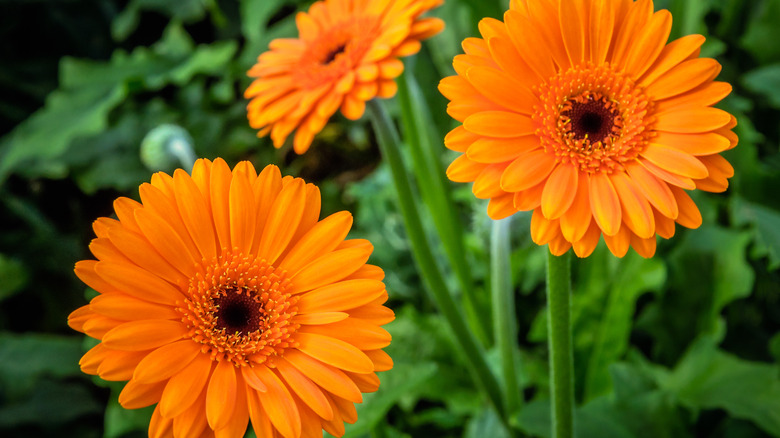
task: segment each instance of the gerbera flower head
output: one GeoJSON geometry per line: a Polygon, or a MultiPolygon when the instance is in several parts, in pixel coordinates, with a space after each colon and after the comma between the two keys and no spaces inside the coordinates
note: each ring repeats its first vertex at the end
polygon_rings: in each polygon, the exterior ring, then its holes
{"type": "Polygon", "coordinates": [[[394,319],[393,312],[382,304],[388,299],[381,268],[366,263],[373,247],[366,239],[345,239],[353,221],[349,212],[339,212],[319,220],[321,198],[317,187],[298,178],[282,177],[277,166],[268,166],[258,175],[250,162],[239,163],[232,171],[223,160],[197,160],[191,175],[180,169],[171,176],[159,172],[139,188],[141,203],[122,197],[113,203],[118,220],[102,217],[93,223],[96,236],[89,247],[96,259],[77,262],[74,273],[100,294],[70,315],[68,323],[72,328],[101,341],[80,360],[82,371],[113,381],[128,381],[119,397],[120,404],[130,410],[156,404],[149,428],[150,437],[243,437],[249,420],[259,437],[321,436],[323,429],[336,436],[344,434],[344,422],[356,422],[355,404],[362,401],[361,393],[376,391],[380,382],[375,372],[391,369],[393,360],[381,350],[390,343],[390,334],[380,327],[394,319]]]}
{"type": "Polygon", "coordinates": [[[612,253],[621,258],[631,245],[644,258],[654,255],[657,235],[668,239],[674,234],[675,223],[691,229],[701,225],[701,214],[685,190],[724,191],[734,170],[719,153],[737,145],[735,116],[712,106],[731,92],[730,84],[713,81],[722,68],[716,60],[698,57],[704,37],[691,34],[667,44],[673,18],[667,10],[654,11],[652,0],[512,0],[503,21],[487,18],[478,24],[482,37],[463,40],[465,54],[456,56],[453,63],[457,75],[443,79],[438,88],[450,101],[447,112],[462,124],[446,135],[445,146],[462,154],[448,167],[447,176],[455,182],[474,182],[473,191],[478,198],[489,199],[488,215],[496,220],[520,211],[532,211],[531,236],[538,245],[548,244],[552,254],[564,254],[571,246],[580,258],[590,255],[602,235],[612,253]]]}
{"type": "Polygon", "coordinates": [[[439,18],[421,18],[423,13],[441,4],[443,0],[324,0],[313,3],[307,13],[301,12],[295,17],[300,37],[293,39],[275,39],[269,45],[270,50],[260,55],[257,62],[247,74],[255,79],[245,92],[245,97],[251,99],[248,105],[248,118],[251,126],[259,131],[258,136],[270,135],[275,147],[280,148],[295,129],[293,145],[296,152],[302,154],[308,149],[314,137],[325,125],[330,117],[339,109],[345,117],[356,121],[364,113],[365,103],[375,97],[390,98],[398,91],[395,80],[403,71],[404,66],[399,58],[417,53],[421,46],[420,41],[442,31],[444,24],[439,18]]]}

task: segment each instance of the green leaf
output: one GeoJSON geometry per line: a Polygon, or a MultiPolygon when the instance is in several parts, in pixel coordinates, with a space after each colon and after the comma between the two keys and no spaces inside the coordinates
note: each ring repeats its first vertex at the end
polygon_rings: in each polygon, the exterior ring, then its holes
{"type": "MultiPolygon", "coordinates": [[[[753,9],[753,16],[745,30],[741,40],[741,45],[755,57],[760,62],[765,64],[774,61],[780,60],[780,45],[776,44],[780,36],[780,29],[777,25],[777,17],[780,16],[780,0],[763,0],[765,1],[752,3],[753,9]]],[[[751,3],[741,3],[743,8],[751,3]]]]}
{"type": "Polygon", "coordinates": [[[666,267],[660,259],[644,259],[632,252],[622,259],[614,279],[603,313],[599,321],[593,346],[589,359],[585,386],[586,390],[586,400],[608,393],[610,388],[610,378],[608,366],[622,357],[628,348],[636,301],[641,294],[648,291],[657,291],[663,286],[666,279],[666,267]]]}
{"type": "Polygon", "coordinates": [[[23,263],[15,259],[0,253],[0,284],[0,301],[1,301],[15,294],[25,286],[28,280],[28,272],[23,263]]]}
{"type": "Polygon", "coordinates": [[[265,31],[267,22],[271,17],[284,3],[265,0],[242,0],[240,4],[241,10],[241,29],[243,34],[247,40],[254,42],[260,39],[263,35],[265,31]]]}
{"type": "Polygon", "coordinates": [[[46,425],[50,426],[63,424],[89,414],[99,414],[103,408],[94,398],[84,385],[70,382],[53,382],[45,380],[35,386],[32,393],[29,397],[19,401],[10,403],[4,403],[0,409],[0,430],[22,425],[46,425]]]}
{"type": "Polygon", "coordinates": [[[414,363],[395,363],[393,369],[380,374],[381,386],[377,392],[364,395],[364,400],[362,404],[357,405],[357,409],[359,421],[352,425],[347,425],[345,437],[354,437],[369,430],[384,418],[388,410],[402,398],[412,396],[419,387],[423,383],[435,374],[437,370],[437,364],[433,362],[416,362],[414,363]]]}
{"type": "Polygon", "coordinates": [[[780,267],[780,212],[759,204],[749,202],[738,197],[735,197],[732,204],[732,214],[735,219],[737,225],[744,225],[748,224],[753,226],[755,247],[754,255],[759,257],[764,256],[768,256],[769,260],[769,269],[774,270],[780,267]]]}
{"type": "Polygon", "coordinates": [[[750,420],[767,432],[775,436],[780,435],[780,381],[776,366],[769,364],[747,361],[719,350],[715,346],[716,342],[710,337],[704,336],[694,343],[680,362],[666,380],[661,382],[663,387],[674,394],[687,406],[695,410],[706,409],[723,409],[734,417],[750,420]]]}
{"type": "Polygon", "coordinates": [[[744,74],[741,80],[742,84],[749,90],[760,96],[765,96],[773,107],[780,108],[780,63],[765,65],[744,74]]]}
{"type": "Polygon", "coordinates": [[[43,377],[51,377],[60,378],[81,375],[78,363],[83,353],[81,347],[82,340],[79,336],[71,337],[43,334],[16,334],[5,332],[0,334],[0,382],[5,391],[12,396],[18,395],[28,391],[34,387],[37,381],[43,377]]]}
{"type": "Polygon", "coordinates": [[[466,429],[464,434],[464,438],[481,438],[485,437],[498,438],[510,438],[511,436],[493,409],[487,408],[482,410],[479,414],[471,419],[466,425],[466,429]]]}
{"type": "Polygon", "coordinates": [[[98,133],[106,129],[108,113],[126,97],[126,88],[120,85],[108,89],[101,87],[87,87],[70,91],[56,90],[47,97],[45,106],[19,125],[9,134],[0,141],[0,184],[16,168],[25,162],[33,159],[38,160],[52,159],[64,153],[74,139],[98,133]]]}
{"type": "Polygon", "coordinates": [[[104,424],[104,434],[103,438],[119,438],[131,432],[147,432],[152,414],[155,407],[151,406],[145,408],[128,410],[123,407],[117,402],[119,391],[113,391],[105,411],[104,424]]]}

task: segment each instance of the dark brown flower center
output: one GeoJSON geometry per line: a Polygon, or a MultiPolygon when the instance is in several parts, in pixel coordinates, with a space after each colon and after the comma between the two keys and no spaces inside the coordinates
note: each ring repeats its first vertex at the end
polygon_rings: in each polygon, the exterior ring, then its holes
{"type": "Polygon", "coordinates": [[[574,140],[588,139],[591,144],[602,142],[609,136],[619,130],[621,122],[619,113],[616,105],[605,97],[589,95],[579,96],[568,101],[565,110],[561,112],[561,116],[568,120],[569,130],[574,140]]]}
{"type": "Polygon", "coordinates": [[[216,319],[215,324],[215,330],[224,330],[228,334],[246,334],[254,332],[261,329],[264,321],[265,312],[261,303],[258,302],[249,295],[246,290],[232,289],[228,289],[221,295],[213,300],[213,304],[216,309],[215,314],[216,319]]]}
{"type": "Polygon", "coordinates": [[[344,52],[346,48],[346,43],[342,43],[337,46],[328,52],[327,53],[322,62],[323,66],[329,64],[336,58],[336,56],[344,52]]]}

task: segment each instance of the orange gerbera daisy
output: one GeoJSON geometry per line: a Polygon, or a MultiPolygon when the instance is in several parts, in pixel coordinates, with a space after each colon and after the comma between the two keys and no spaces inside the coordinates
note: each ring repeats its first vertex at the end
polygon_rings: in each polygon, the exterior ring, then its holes
{"type": "Polygon", "coordinates": [[[356,422],[355,404],[362,401],[361,393],[376,391],[380,383],[375,372],[391,369],[393,361],[381,349],[390,343],[390,334],[379,327],[394,319],[393,312],[382,305],[387,299],[382,269],[365,263],[374,247],[364,239],[344,240],[353,221],[349,212],[338,212],[318,222],[321,198],[317,187],[298,178],[282,177],[277,166],[268,166],[258,175],[250,162],[239,163],[232,171],[223,160],[197,160],[191,176],[180,169],[171,176],[159,172],[139,188],[142,204],[122,197],[113,204],[119,220],[100,218],[93,224],[97,237],[89,246],[96,259],[77,262],[75,269],[77,276],[100,294],[70,315],[68,323],[73,328],[101,341],[80,360],[82,371],[115,381],[129,380],[118,398],[121,405],[132,410],[157,403],[149,426],[150,437],[244,437],[249,419],[258,437],[320,437],[323,430],[340,437],[344,432],[344,422],[356,422]]]}
{"type": "Polygon", "coordinates": [[[270,133],[274,146],[279,149],[295,128],[294,145],[295,152],[301,154],[308,150],[315,134],[319,132],[338,109],[349,119],[356,120],[364,114],[365,102],[375,97],[388,98],[396,94],[397,86],[394,79],[402,73],[404,66],[398,58],[415,54],[421,49],[420,41],[434,35],[443,29],[444,23],[438,18],[420,18],[421,14],[441,4],[443,0],[326,0],[313,3],[308,13],[300,12],[295,19],[300,34],[298,39],[276,39],[269,44],[270,51],[261,54],[256,65],[247,74],[256,78],[245,92],[245,97],[251,99],[248,105],[248,118],[251,126],[259,131],[258,136],[262,137],[270,133]]]}
{"type": "Polygon", "coordinates": [[[642,257],[654,255],[657,235],[669,239],[674,233],[675,223],[694,229],[702,223],[699,211],[685,190],[725,191],[734,170],[719,153],[736,145],[735,117],[712,106],[731,92],[730,84],[713,81],[722,67],[716,60],[698,57],[704,37],[695,34],[667,43],[673,17],[665,9],[654,13],[652,0],[512,0],[503,21],[486,18],[478,24],[482,37],[463,40],[464,55],[457,55],[453,62],[457,75],[442,79],[439,89],[450,101],[447,113],[462,123],[444,138],[447,148],[463,153],[447,169],[449,179],[459,182],[474,182],[473,191],[478,198],[489,199],[488,215],[496,219],[532,209],[531,236],[538,245],[548,244],[552,254],[564,254],[571,246],[580,258],[590,255],[602,234],[611,252],[621,258],[631,245],[642,257]]]}

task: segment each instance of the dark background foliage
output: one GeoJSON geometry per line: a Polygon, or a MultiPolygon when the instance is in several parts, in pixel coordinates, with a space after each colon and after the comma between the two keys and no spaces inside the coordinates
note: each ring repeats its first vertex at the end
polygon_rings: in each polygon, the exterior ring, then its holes
{"type": "MultiPolygon", "coordinates": [[[[334,117],[305,156],[296,156],[288,145],[278,151],[247,126],[243,93],[250,80],[244,74],[273,37],[295,37],[294,13],[308,8],[308,1],[229,0],[0,0],[0,432],[0,436],[121,437],[144,436],[150,410],[125,411],[115,402],[120,386],[81,374],[77,360],[91,343],[65,325],[67,314],[92,296],[72,273],[73,263],[87,257],[93,219],[112,214],[112,201],[118,196],[137,197],[137,187],[152,175],[140,159],[139,146],[149,131],[167,123],[187,130],[198,156],[225,158],[231,165],[247,158],[259,167],[272,163],[321,186],[324,215],[347,208],[356,215],[354,236],[369,237],[377,248],[371,260],[385,269],[397,320],[389,325],[395,369],[381,375],[382,387],[359,407],[360,420],[348,430],[348,435],[502,437],[505,432],[467,376],[446,329],[426,297],[412,262],[384,164],[366,122],[334,117]]],[[[646,261],[632,253],[618,260],[600,246],[591,258],[576,261],[573,310],[579,437],[780,437],[780,149],[780,0],[657,0],[655,9],[670,8],[674,17],[673,38],[694,32],[708,36],[702,55],[716,57],[724,67],[719,79],[732,83],[735,92],[719,105],[738,117],[739,147],[724,153],[737,171],[726,194],[692,193],[705,219],[700,230],[680,230],[672,240],[659,242],[658,256],[646,261]]],[[[514,218],[512,268],[517,300],[519,374],[526,403],[513,417],[513,426],[527,436],[549,436],[543,279],[545,250],[530,243],[527,215],[514,218]]],[[[434,84],[452,72],[451,61],[464,37],[476,35],[480,17],[501,17],[506,1],[450,0],[431,14],[445,19],[448,29],[425,44],[421,54],[406,60],[405,84],[419,84],[421,100],[388,101],[398,119],[412,110],[430,111],[429,135],[440,140],[453,125],[434,84]]],[[[490,224],[483,203],[475,201],[468,186],[451,185],[461,213],[468,257],[481,292],[486,292],[490,224]]],[[[453,157],[438,144],[444,166],[453,157]]],[[[481,340],[490,348],[490,335],[481,340]]]]}

